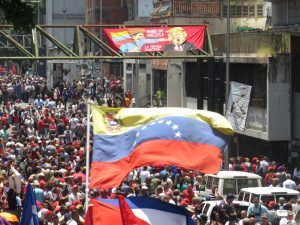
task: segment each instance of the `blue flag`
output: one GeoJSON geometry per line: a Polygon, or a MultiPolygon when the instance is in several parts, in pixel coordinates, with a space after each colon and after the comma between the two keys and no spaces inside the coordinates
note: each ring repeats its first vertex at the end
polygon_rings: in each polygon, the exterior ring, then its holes
{"type": "Polygon", "coordinates": [[[20,225],[39,225],[38,218],[38,213],[35,196],[31,185],[29,184],[28,183],[27,188],[24,203],[23,207],[21,220],[20,225]]]}

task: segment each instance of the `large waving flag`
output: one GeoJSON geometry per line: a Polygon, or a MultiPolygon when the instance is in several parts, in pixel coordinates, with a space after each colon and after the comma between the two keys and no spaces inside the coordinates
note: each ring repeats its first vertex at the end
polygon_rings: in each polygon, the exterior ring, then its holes
{"type": "Polygon", "coordinates": [[[29,183],[27,186],[26,192],[25,199],[22,212],[22,216],[21,220],[20,225],[39,225],[38,216],[38,215],[35,196],[33,192],[32,186],[29,183]]]}
{"type": "Polygon", "coordinates": [[[93,216],[94,214],[93,223],[95,225],[107,224],[120,225],[127,225],[125,224],[135,225],[195,225],[194,221],[191,218],[185,208],[164,202],[152,198],[135,197],[127,199],[121,198],[119,200],[115,199],[103,199],[99,198],[90,200],[93,205],[93,216]]]}
{"type": "Polygon", "coordinates": [[[110,188],[119,186],[126,177],[129,172],[138,167],[160,163],[182,167],[187,169],[196,170],[206,173],[217,173],[221,167],[222,158],[222,154],[228,142],[229,136],[233,134],[232,128],[228,121],[222,116],[216,113],[205,111],[182,108],[117,108],[117,109],[94,106],[92,108],[93,119],[94,139],[93,158],[91,172],[91,180],[90,184],[91,188],[110,188]]]}

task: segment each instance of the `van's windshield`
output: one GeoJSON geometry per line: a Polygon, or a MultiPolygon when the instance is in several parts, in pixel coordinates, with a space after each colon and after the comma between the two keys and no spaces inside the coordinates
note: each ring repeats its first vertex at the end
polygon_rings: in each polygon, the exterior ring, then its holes
{"type": "Polygon", "coordinates": [[[224,195],[228,195],[226,194],[232,193],[236,195],[238,195],[240,191],[242,188],[251,187],[258,187],[258,180],[256,179],[252,179],[240,178],[242,179],[236,178],[232,178],[234,179],[224,179],[223,194],[224,195]]]}

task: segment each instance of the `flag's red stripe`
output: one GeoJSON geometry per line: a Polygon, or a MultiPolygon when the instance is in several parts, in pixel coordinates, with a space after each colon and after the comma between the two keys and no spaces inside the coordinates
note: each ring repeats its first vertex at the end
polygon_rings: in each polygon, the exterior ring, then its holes
{"type": "Polygon", "coordinates": [[[151,140],[138,145],[136,149],[127,157],[114,162],[93,162],[92,164],[90,186],[92,188],[107,188],[118,187],[125,178],[129,172],[136,168],[146,165],[151,165],[155,163],[162,163],[168,165],[174,165],[179,167],[183,167],[187,169],[197,170],[206,173],[217,173],[221,167],[222,157],[221,150],[212,145],[206,144],[192,143],[183,141],[171,140],[151,140]]]}
{"type": "Polygon", "coordinates": [[[114,206],[109,204],[100,202],[94,199],[91,199],[91,204],[93,204],[93,225],[123,225],[121,216],[120,212],[119,207],[114,206]]]}

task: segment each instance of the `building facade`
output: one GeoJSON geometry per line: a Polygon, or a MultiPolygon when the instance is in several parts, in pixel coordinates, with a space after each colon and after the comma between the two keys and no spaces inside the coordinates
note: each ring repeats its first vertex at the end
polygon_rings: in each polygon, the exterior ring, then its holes
{"type": "Polygon", "coordinates": [[[300,145],[300,117],[299,119],[300,111],[300,66],[299,62],[300,58],[300,31],[299,27],[300,21],[300,2],[295,0],[267,0],[272,2],[273,11],[272,9],[272,26],[271,31],[275,33],[282,33],[290,35],[290,54],[288,55],[289,59],[289,69],[286,73],[286,76],[289,76],[291,80],[290,88],[291,88],[290,102],[291,102],[290,112],[291,116],[291,134],[290,143],[291,151],[290,158],[295,162],[299,161],[300,145]]]}
{"type": "MultiPolygon", "coordinates": [[[[71,0],[46,0],[46,6],[45,25],[70,25],[85,24],[85,7],[84,0],[79,0],[75,1],[71,0]]],[[[81,74],[80,67],[81,62],[69,61],[47,61],[47,77],[48,87],[52,88],[60,82],[64,80],[70,82],[74,79],[79,79],[81,74]],[[62,72],[65,70],[72,70],[67,76],[62,72]]],[[[73,45],[74,33],[74,29],[70,28],[52,28],[47,30],[52,36],[63,44],[65,44],[68,48],[72,49],[73,45]]],[[[45,39],[47,55],[63,55],[63,53],[57,50],[57,49],[50,40],[45,39]]]]}

